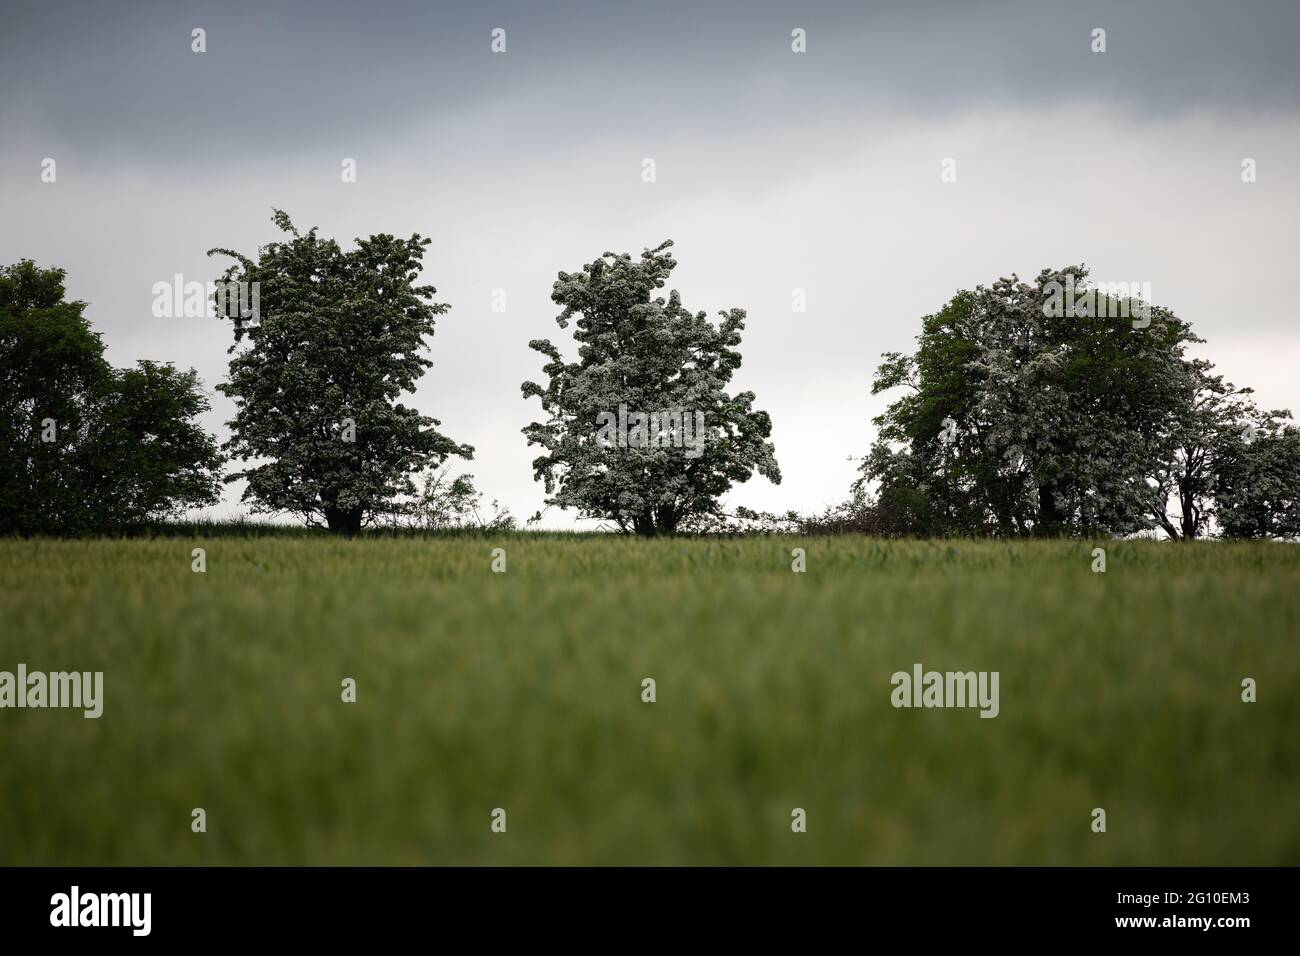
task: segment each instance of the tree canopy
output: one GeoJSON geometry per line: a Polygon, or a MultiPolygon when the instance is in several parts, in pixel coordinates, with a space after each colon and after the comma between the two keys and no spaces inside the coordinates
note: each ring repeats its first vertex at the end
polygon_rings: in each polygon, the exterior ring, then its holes
{"type": "Polygon", "coordinates": [[[315,228],[301,235],[284,212],[276,210],[272,221],[291,238],[262,246],[256,260],[225,248],[210,251],[235,259],[220,281],[256,288],[257,317],[242,316],[230,297],[218,305],[235,325],[228,381],[218,388],[237,403],[227,450],[249,465],[226,479],[248,481],[243,497],[256,511],[287,512],[345,534],[402,510],[404,499],[416,493],[414,475],[453,456],[472,458],[473,450],[437,432],[439,422],[398,401],[433,363],[422,355],[437,317],[449,307],[433,301],[434,286],[417,284],[428,239],[374,234],[346,252],[335,240],[319,238],[315,228]]]}
{"type": "Polygon", "coordinates": [[[676,264],[667,241],[637,258],[608,252],[576,273],[559,272],[551,299],[563,308],[555,320],[562,330],[573,320],[579,360],[568,363],[550,340],[533,340],[529,346],[546,357],[546,387],[530,381],[522,384],[523,397],[540,397],[547,419],[524,428],[528,441],[546,450],[533,462],[535,477],[544,481],[548,505],[576,509],[581,516],[609,520],[621,531],[647,536],[672,533],[719,512],[719,497],[756,471],[774,482],[780,482],[768,413],[753,409],[754,393],[727,394],[726,387],[742,360],[738,348],[746,314],[741,308],[722,312],[717,326],[703,312],[688,312],[676,290],[658,297],[676,264]]]}
{"type": "Polygon", "coordinates": [[[214,438],[201,429],[196,419],[210,407],[193,370],[181,371],[171,365],[142,360],[131,369],[115,369],[104,359],[104,345],[83,314],[87,303],[65,300],[64,270],[39,268],[30,259],[0,269],[0,533],[41,534],[108,533],[218,500],[220,458],[214,438]]]}
{"type": "Polygon", "coordinates": [[[957,294],[937,313],[924,317],[914,354],[887,353],[875,376],[873,393],[906,388],[876,421],[879,436],[862,464],[856,495],[875,487],[874,507],[896,533],[983,535],[1125,534],[1158,527],[1174,538],[1206,534],[1219,502],[1233,500],[1233,515],[1244,514],[1249,487],[1274,489],[1270,502],[1294,500],[1298,485],[1292,479],[1285,494],[1260,476],[1266,447],[1289,450],[1292,433],[1269,425],[1286,412],[1259,413],[1248,396],[1213,373],[1212,364],[1188,357],[1187,347],[1200,341],[1170,310],[1092,290],[1089,307],[1066,312],[1054,307],[1061,287],[1090,289],[1085,266],[1042,271],[1032,284],[1013,276],[957,294]],[[1241,453],[1241,434],[1252,427],[1268,438],[1249,454],[1241,453]]]}

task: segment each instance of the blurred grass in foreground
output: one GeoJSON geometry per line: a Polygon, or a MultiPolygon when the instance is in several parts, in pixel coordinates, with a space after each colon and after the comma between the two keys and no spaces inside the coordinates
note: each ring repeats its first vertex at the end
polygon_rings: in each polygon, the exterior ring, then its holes
{"type": "Polygon", "coordinates": [[[1300,864],[1300,548],[1285,545],[1107,542],[1108,573],[1091,574],[1091,542],[885,542],[854,537],[639,541],[600,536],[540,535],[333,538],[309,534],[211,536],[79,541],[0,541],[0,670],[104,670],[105,714],[97,721],[70,710],[0,710],[1,864],[669,864],[1300,864]],[[1002,714],[991,721],[970,710],[894,710],[889,676],[918,662],[933,670],[999,670],[1002,714]],[[1241,678],[1257,679],[1259,703],[1241,703],[1241,678]],[[492,547],[507,549],[508,573],[490,573],[492,547]],[[791,548],[807,549],[808,573],[791,573],[791,548]],[[207,573],[192,574],[190,549],[207,548],[207,573]],[[340,702],[342,678],[357,679],[358,703],[340,702]],[[190,832],[191,808],[207,809],[207,833],[190,832]],[[791,808],[807,810],[808,833],[791,833],[791,808]],[[507,809],[508,833],[489,832],[494,807],[507,809]],[[1092,808],[1106,808],[1108,833],[1090,832],[1092,808]],[[657,680],[657,703],[640,702],[642,678],[657,680]]]}

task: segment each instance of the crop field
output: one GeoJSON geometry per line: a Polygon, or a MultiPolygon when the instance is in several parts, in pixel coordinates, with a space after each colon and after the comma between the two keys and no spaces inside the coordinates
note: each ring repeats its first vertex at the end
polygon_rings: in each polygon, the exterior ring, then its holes
{"type": "Polygon", "coordinates": [[[373,536],[239,533],[129,539],[0,541],[0,671],[103,672],[101,714],[31,706],[0,711],[0,864],[1299,864],[1300,846],[1300,549],[1290,545],[1129,542],[886,542],[857,537],[634,540],[599,535],[373,536]],[[923,670],[998,673],[996,716],[972,707],[895,707],[893,674],[923,670]],[[1106,572],[1094,572],[1093,547],[1105,548],[1106,572]],[[1255,681],[1257,700],[1243,701],[1244,679],[1255,681]],[[791,570],[801,547],[807,571],[791,570]]]}

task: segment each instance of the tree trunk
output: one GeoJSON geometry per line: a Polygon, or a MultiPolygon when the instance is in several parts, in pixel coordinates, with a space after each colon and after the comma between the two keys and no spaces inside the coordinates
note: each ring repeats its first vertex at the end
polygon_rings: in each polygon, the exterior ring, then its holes
{"type": "Polygon", "coordinates": [[[1194,540],[1197,535],[1199,523],[1193,494],[1182,494],[1180,503],[1182,511],[1182,538],[1186,541],[1194,540]]]}
{"type": "Polygon", "coordinates": [[[656,516],[656,526],[658,534],[671,535],[675,534],[678,521],[678,517],[674,508],[666,506],[659,509],[656,516]]]}
{"type": "Polygon", "coordinates": [[[1062,517],[1056,502],[1052,487],[1048,485],[1039,485],[1039,507],[1038,520],[1035,529],[1036,536],[1054,536],[1059,535],[1062,523],[1062,517]]]}
{"type": "Polygon", "coordinates": [[[657,530],[652,511],[646,511],[633,517],[633,526],[636,535],[640,537],[651,537],[655,536],[657,530]]]}
{"type": "Polygon", "coordinates": [[[344,509],[327,507],[324,509],[327,524],[330,531],[335,533],[353,536],[360,533],[363,515],[361,509],[344,509]]]}
{"type": "Polygon", "coordinates": [[[661,508],[651,509],[633,517],[633,528],[637,536],[644,537],[652,537],[675,534],[678,521],[678,517],[673,508],[661,508]]]}

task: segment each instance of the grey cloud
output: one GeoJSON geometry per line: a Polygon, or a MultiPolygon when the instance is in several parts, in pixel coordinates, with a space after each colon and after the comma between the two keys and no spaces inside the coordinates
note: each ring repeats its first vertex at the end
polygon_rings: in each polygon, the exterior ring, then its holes
{"type": "Polygon", "coordinates": [[[882,107],[934,117],[988,105],[1063,106],[1092,98],[1133,113],[1155,116],[1207,108],[1254,112],[1292,110],[1300,98],[1300,76],[1292,46],[1300,28],[1300,5],[1291,2],[1001,3],[696,2],[614,3],[333,2],[104,4],[19,1],[8,8],[0,48],[1,119],[10,139],[29,131],[109,158],[203,165],[227,163],[245,153],[271,154],[307,149],[355,150],[384,140],[413,122],[444,124],[449,149],[455,145],[457,119],[470,112],[500,110],[542,150],[659,127],[743,130],[820,112],[882,107]],[[796,25],[808,30],[809,53],[796,61],[789,52],[789,31],[796,25]],[[494,25],[508,28],[509,54],[491,56],[487,38],[494,25]],[[1107,29],[1108,53],[1091,54],[1088,35],[1095,25],[1107,29]],[[197,25],[208,30],[208,53],[192,54],[188,34],[197,25]]]}

